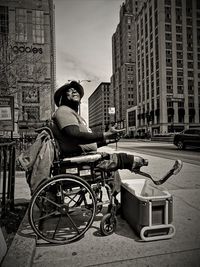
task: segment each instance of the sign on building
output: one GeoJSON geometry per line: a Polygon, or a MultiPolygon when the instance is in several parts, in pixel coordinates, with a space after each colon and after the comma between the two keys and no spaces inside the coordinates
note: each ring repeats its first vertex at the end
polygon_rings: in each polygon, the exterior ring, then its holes
{"type": "Polygon", "coordinates": [[[108,107],[108,112],[110,115],[115,114],[115,107],[108,107]]]}
{"type": "Polygon", "coordinates": [[[5,97],[0,96],[0,131],[14,131],[14,98],[13,96],[9,96],[5,97]]]}

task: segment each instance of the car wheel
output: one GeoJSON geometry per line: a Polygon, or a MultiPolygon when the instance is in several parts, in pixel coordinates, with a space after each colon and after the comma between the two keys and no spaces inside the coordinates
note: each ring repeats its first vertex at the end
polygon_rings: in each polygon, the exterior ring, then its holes
{"type": "Polygon", "coordinates": [[[185,149],[185,143],[184,145],[183,141],[179,140],[177,143],[178,150],[179,149],[181,150],[185,149]]]}

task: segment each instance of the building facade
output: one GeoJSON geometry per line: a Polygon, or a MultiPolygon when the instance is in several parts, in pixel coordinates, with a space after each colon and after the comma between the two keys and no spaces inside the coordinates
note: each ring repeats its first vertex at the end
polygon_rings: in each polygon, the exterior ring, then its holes
{"type": "Polygon", "coordinates": [[[178,132],[186,128],[200,126],[200,2],[195,0],[147,0],[136,19],[136,29],[137,41],[136,58],[137,80],[137,106],[135,124],[137,131],[144,133],[149,131],[153,134],[158,133],[178,132]]]}
{"type": "Polygon", "coordinates": [[[126,112],[128,108],[132,107],[137,105],[136,77],[136,26],[135,21],[136,15],[140,9],[144,1],[126,0],[122,5],[120,9],[120,21],[115,32],[112,37],[112,69],[111,86],[112,96],[111,98],[113,102],[112,105],[116,108],[115,120],[119,128],[125,128],[127,125],[126,116],[126,112]]]}
{"type": "Polygon", "coordinates": [[[53,0],[37,0],[33,1],[29,0],[1,0],[0,7],[0,39],[1,43],[0,54],[1,52],[0,69],[1,74],[0,83],[0,95],[13,95],[15,100],[15,107],[18,108],[18,119],[19,132],[29,134],[36,128],[44,124],[51,116],[54,109],[53,96],[55,88],[55,55],[54,10],[53,0]]]}
{"type": "Polygon", "coordinates": [[[89,127],[95,132],[108,130],[106,129],[108,128],[112,115],[109,114],[110,102],[110,83],[108,82],[102,82],[96,89],[88,99],[88,106],[89,112],[88,110],[89,118],[89,127]]]}

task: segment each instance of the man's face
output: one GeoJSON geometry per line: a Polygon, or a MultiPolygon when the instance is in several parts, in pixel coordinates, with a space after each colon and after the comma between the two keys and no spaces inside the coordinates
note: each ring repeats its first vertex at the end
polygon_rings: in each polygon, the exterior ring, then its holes
{"type": "Polygon", "coordinates": [[[81,98],[79,92],[74,88],[69,88],[66,92],[66,96],[68,100],[78,102],[80,102],[81,98]]]}

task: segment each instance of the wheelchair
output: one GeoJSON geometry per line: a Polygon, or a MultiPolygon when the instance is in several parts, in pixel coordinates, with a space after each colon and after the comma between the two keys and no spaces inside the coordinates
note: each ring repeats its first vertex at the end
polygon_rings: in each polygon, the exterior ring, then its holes
{"type": "MultiPolygon", "coordinates": [[[[65,244],[76,241],[82,237],[91,226],[97,214],[101,212],[104,204],[107,204],[107,212],[102,218],[100,224],[100,231],[102,235],[110,235],[116,230],[117,222],[116,214],[118,206],[118,202],[116,196],[112,193],[113,179],[113,172],[106,172],[97,168],[98,163],[107,158],[109,154],[103,153],[88,154],[64,158],[61,158],[58,152],[56,152],[49,177],[40,183],[32,195],[28,211],[29,222],[33,230],[38,237],[50,243],[59,244],[65,244]],[[107,201],[103,200],[103,192],[107,192],[107,201]]],[[[57,151],[56,141],[50,128],[44,127],[39,130],[47,130],[55,144],[55,151],[57,151]]]]}

